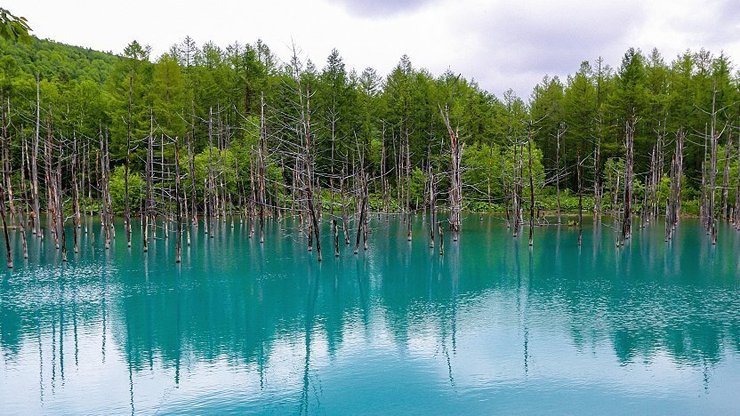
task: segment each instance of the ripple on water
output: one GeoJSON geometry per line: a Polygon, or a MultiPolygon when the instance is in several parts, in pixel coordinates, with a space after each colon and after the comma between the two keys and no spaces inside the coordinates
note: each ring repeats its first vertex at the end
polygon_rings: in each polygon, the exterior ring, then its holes
{"type": "MultiPolygon", "coordinates": [[[[535,246],[530,252],[525,239],[513,240],[499,223],[467,223],[459,243],[447,242],[443,257],[419,233],[410,244],[405,238],[405,224],[372,220],[371,250],[354,255],[344,247],[338,260],[331,256],[332,241],[323,241],[325,260],[319,265],[300,232],[281,237],[269,226],[264,245],[247,237],[246,225],[220,228],[215,239],[196,235],[180,266],[173,265],[173,238],[154,240],[147,254],[136,248],[140,237],[134,229],[134,249],[118,243],[109,250],[82,251],[63,266],[48,244],[30,263],[2,276],[0,290],[0,400],[7,411],[19,413],[102,413],[283,414],[547,414],[554,413],[593,414],[595,409],[633,414],[738,413],[732,389],[740,389],[740,301],[734,243],[723,240],[715,250],[704,244],[691,222],[683,223],[676,241],[666,247],[657,228],[640,231],[625,249],[615,249],[610,232],[589,233],[580,249],[574,244],[576,233],[568,228],[537,228],[535,246]]],[[[722,232],[721,239],[736,239],[735,234],[722,232]]],[[[413,229],[425,229],[419,218],[413,229]]]]}

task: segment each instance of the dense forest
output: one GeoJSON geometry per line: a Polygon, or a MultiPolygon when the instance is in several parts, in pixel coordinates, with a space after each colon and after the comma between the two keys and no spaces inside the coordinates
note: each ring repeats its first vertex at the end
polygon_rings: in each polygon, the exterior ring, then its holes
{"type": "Polygon", "coordinates": [[[528,223],[530,246],[535,226],[565,222],[582,227],[584,211],[599,222],[604,214],[616,223],[621,244],[630,237],[632,227],[665,218],[667,241],[682,215],[699,215],[715,242],[717,223],[725,220],[740,228],[740,122],[740,78],[727,55],[687,51],[668,62],[659,52],[628,49],[616,68],[599,59],[582,62],[578,71],[564,79],[545,76],[528,97],[519,97],[510,89],[499,98],[451,70],[440,75],[413,66],[407,55],[384,77],[371,67],[360,71],[347,68],[336,49],[318,67],[295,47],[286,62],[261,41],[221,47],[209,41],[201,45],[188,37],[157,58],[148,47],[133,41],[118,55],[32,38],[27,42],[0,38],[0,89],[3,174],[0,200],[9,267],[13,267],[8,234],[22,237],[50,235],[65,257],[68,243],[77,248],[79,232],[86,232],[97,217],[107,248],[115,235],[114,216],[122,217],[129,246],[133,218],[141,219],[144,251],[157,233],[176,235],[178,252],[196,226],[212,234],[217,221],[246,221],[257,238],[263,239],[264,221],[295,215],[321,260],[320,231],[327,223],[338,255],[341,245],[366,246],[370,213],[392,213],[405,218],[417,212],[429,213],[429,229],[421,232],[443,252],[444,229],[456,240],[463,212],[499,212],[516,237],[528,223]],[[64,225],[73,225],[70,244],[64,225]]]}

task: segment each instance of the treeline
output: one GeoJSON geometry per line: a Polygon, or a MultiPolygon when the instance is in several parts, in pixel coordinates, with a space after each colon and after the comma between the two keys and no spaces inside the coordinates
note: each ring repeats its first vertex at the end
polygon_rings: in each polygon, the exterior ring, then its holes
{"type": "MultiPolygon", "coordinates": [[[[175,234],[186,239],[201,219],[206,233],[216,220],[236,217],[249,222],[261,239],[265,218],[295,215],[305,224],[309,247],[321,252],[319,231],[325,214],[329,214],[337,254],[340,234],[347,245],[355,231],[355,252],[366,238],[369,211],[409,214],[428,209],[430,244],[444,232],[436,216],[439,206],[450,210],[446,220],[455,237],[459,229],[461,210],[502,212],[517,236],[528,215],[530,238],[546,212],[578,211],[580,226],[584,210],[619,218],[622,240],[629,238],[633,216],[645,223],[666,214],[668,239],[682,212],[702,215],[708,231],[716,235],[716,221],[727,220],[740,227],[738,118],[740,114],[739,76],[726,55],[687,51],[668,63],[655,49],[648,55],[630,48],[616,70],[600,59],[582,63],[578,72],[562,80],[545,76],[526,100],[510,90],[499,98],[452,71],[438,76],[413,66],[407,55],[383,78],[372,67],[359,72],[347,68],[335,49],[320,68],[294,48],[288,62],[281,61],[264,43],[234,44],[222,48],[209,41],[199,46],[189,37],[154,60],[148,47],[132,41],[120,56],[34,39],[27,43],[0,39],[0,96],[2,104],[2,213],[8,251],[8,227],[43,235],[41,216],[45,212],[46,226],[63,253],[66,249],[64,225],[69,220],[87,233],[87,219],[99,215],[107,244],[112,237],[114,214],[123,214],[129,246],[132,218],[140,217],[145,230],[175,234]]],[[[150,236],[145,231],[144,250],[150,236]]]]}

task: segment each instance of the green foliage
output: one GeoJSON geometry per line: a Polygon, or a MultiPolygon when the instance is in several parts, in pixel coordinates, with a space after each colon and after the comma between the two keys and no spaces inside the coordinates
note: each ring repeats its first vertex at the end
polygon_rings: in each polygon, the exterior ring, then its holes
{"type": "Polygon", "coordinates": [[[119,60],[117,56],[85,48],[67,45],[48,40],[41,40],[32,36],[29,42],[14,42],[0,37],[0,54],[5,70],[12,68],[9,74],[14,78],[23,77],[33,82],[36,75],[60,83],[88,80],[98,84],[104,83],[110,73],[115,62],[119,60]]]}
{"type": "MultiPolygon", "coordinates": [[[[518,181],[522,184],[522,193],[525,197],[530,194],[529,177],[529,153],[526,142],[517,146],[508,146],[503,153],[503,157],[506,161],[502,173],[503,180],[509,185],[518,181]],[[518,152],[522,155],[518,158],[514,155],[518,152]],[[517,160],[520,160],[521,164],[517,164],[517,160]]],[[[542,152],[536,145],[532,145],[532,158],[531,162],[532,166],[532,180],[534,187],[535,195],[543,189],[546,180],[542,160],[543,157],[542,152]]]]}
{"type": "Polygon", "coordinates": [[[6,9],[0,8],[0,38],[6,39],[11,41],[24,40],[28,40],[31,29],[25,17],[15,16],[6,9]]]}
{"type": "MultiPolygon", "coordinates": [[[[312,158],[322,188],[343,171],[349,176],[363,158],[370,177],[377,179],[384,164],[392,192],[410,184],[411,203],[423,202],[428,165],[435,173],[440,204],[445,204],[449,191],[450,137],[439,111],[448,112],[451,125],[463,142],[463,200],[467,208],[478,210],[498,209],[513,182],[521,181],[525,198],[529,193],[527,138],[533,137],[533,179],[539,206],[552,207],[554,179],[559,175],[564,204],[571,204],[578,187],[574,170],[576,155],[583,161],[585,185],[590,194],[596,181],[603,183],[606,205],[623,193],[624,122],[633,118],[636,122],[635,152],[636,196],[640,195],[650,161],[650,152],[661,134],[667,166],[677,131],[702,132],[710,120],[712,101],[718,109],[717,126],[734,125],[739,115],[738,73],[727,56],[704,51],[684,53],[668,64],[659,53],[628,49],[616,71],[600,60],[582,63],[578,71],[562,80],[545,76],[525,102],[510,89],[499,98],[450,70],[438,76],[415,66],[405,54],[385,78],[369,67],[359,73],[346,66],[339,52],[334,49],[320,68],[309,61],[294,63],[303,70],[300,77],[277,59],[263,42],[219,46],[210,41],[199,45],[189,36],[159,57],[152,57],[149,48],[133,40],[119,56],[32,38],[26,43],[0,37],[0,97],[10,102],[11,137],[33,137],[38,76],[41,101],[41,133],[79,138],[94,157],[101,134],[110,139],[111,163],[117,173],[128,158],[133,178],[144,173],[146,139],[151,133],[159,142],[180,142],[180,167],[188,188],[195,177],[197,204],[201,204],[210,165],[218,184],[223,181],[231,195],[248,190],[264,111],[268,194],[285,200],[297,152],[305,136],[300,123],[302,106],[298,97],[310,98],[312,158]],[[398,162],[408,142],[411,176],[397,178],[398,162]],[[186,145],[195,153],[195,172],[190,172],[186,145]],[[600,143],[600,163],[593,169],[596,143],[600,143]]],[[[691,200],[700,196],[703,139],[686,141],[684,199],[691,200]]],[[[737,185],[736,149],[731,151],[728,200],[733,203],[737,185]]],[[[20,166],[21,146],[14,142],[11,147],[12,166],[20,166]]],[[[722,187],[725,152],[721,146],[717,180],[722,187]]],[[[661,201],[667,196],[668,180],[663,177],[658,191],[661,201]]],[[[163,155],[167,161],[175,156],[171,143],[163,155]]],[[[725,129],[719,142],[724,146],[730,129],[725,129]]],[[[371,183],[371,191],[379,192],[378,183],[371,183]]],[[[370,202],[382,206],[379,196],[370,202]]]]}
{"type": "Polygon", "coordinates": [[[606,162],[604,169],[604,178],[603,187],[605,195],[607,195],[611,198],[613,198],[614,194],[621,196],[624,190],[624,175],[625,163],[623,159],[619,158],[609,158],[606,162]]]}
{"type": "Polygon", "coordinates": [[[184,75],[180,66],[172,56],[165,54],[160,57],[153,69],[151,87],[148,92],[149,96],[147,101],[151,101],[151,116],[155,119],[165,134],[171,137],[184,137],[186,130],[186,125],[183,116],[187,107],[188,95],[186,88],[184,75]]]}
{"type": "Polygon", "coordinates": [[[229,149],[220,150],[214,147],[206,149],[194,156],[195,177],[196,187],[199,192],[203,192],[209,175],[215,179],[217,186],[222,180],[230,192],[235,192],[237,184],[237,177],[235,169],[234,153],[229,149]]]}
{"type": "MultiPolygon", "coordinates": [[[[118,166],[112,171],[109,183],[112,207],[113,211],[117,213],[123,213],[125,205],[125,180],[126,178],[124,166],[118,166]]],[[[134,208],[140,207],[145,196],[145,181],[139,173],[131,172],[128,177],[129,197],[129,205],[134,208]]]]}
{"type": "MultiPolygon", "coordinates": [[[[566,190],[561,193],[560,200],[561,211],[573,213],[577,212],[579,207],[579,199],[577,194],[575,194],[569,190],[566,190]]],[[[557,198],[555,194],[549,191],[547,194],[540,196],[537,200],[537,206],[548,212],[557,212],[557,198]]],[[[582,200],[584,213],[592,211],[594,206],[594,198],[590,195],[585,195],[582,200]]]]}
{"type": "Polygon", "coordinates": [[[505,178],[502,176],[504,164],[500,146],[495,144],[491,145],[485,144],[475,144],[465,149],[463,155],[463,163],[465,167],[463,174],[463,182],[467,189],[467,195],[476,199],[484,199],[490,201],[491,198],[498,200],[503,197],[503,189],[502,182],[505,178]]]}
{"type": "Polygon", "coordinates": [[[424,201],[424,196],[425,188],[427,180],[427,176],[419,167],[415,167],[412,172],[410,179],[409,187],[410,193],[410,199],[413,206],[420,204],[424,201]]]}

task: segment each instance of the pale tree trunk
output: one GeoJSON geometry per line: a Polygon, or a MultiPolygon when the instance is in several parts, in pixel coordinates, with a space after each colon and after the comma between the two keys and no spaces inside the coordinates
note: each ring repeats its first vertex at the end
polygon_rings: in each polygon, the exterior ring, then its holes
{"type": "Polygon", "coordinates": [[[182,191],[179,165],[179,140],[175,137],[175,183],[176,205],[176,257],[175,262],[179,264],[182,259],[182,223],[183,223],[180,198],[181,198],[180,192],[182,191]]]}
{"type": "Polygon", "coordinates": [[[429,195],[429,212],[430,210],[429,234],[430,238],[429,247],[432,248],[435,246],[435,229],[437,221],[436,206],[436,191],[435,180],[431,160],[428,163],[428,177],[429,183],[428,187],[429,195]]]}
{"type": "Polygon", "coordinates": [[[457,241],[458,235],[460,231],[462,202],[462,187],[461,168],[462,150],[463,146],[460,142],[459,137],[459,129],[453,129],[449,119],[449,112],[446,106],[444,110],[440,107],[440,113],[442,117],[450,138],[451,168],[450,183],[450,229],[453,234],[453,241],[457,241]]]}
{"type": "Polygon", "coordinates": [[[731,157],[731,153],[733,142],[732,132],[730,131],[728,135],[727,141],[725,147],[724,165],[723,174],[722,197],[722,220],[728,220],[729,194],[729,186],[731,157]]]}
{"type": "Polygon", "coordinates": [[[413,228],[412,213],[411,186],[412,172],[410,160],[410,148],[408,127],[406,127],[404,136],[405,140],[404,144],[405,146],[405,161],[404,166],[406,174],[406,202],[407,224],[407,241],[412,241],[412,226],[413,228]]]}
{"type": "Polygon", "coordinates": [[[736,197],[734,210],[735,218],[735,226],[738,231],[740,231],[740,137],[738,140],[737,152],[738,172],[737,176],[736,193],[736,197]]]}
{"type": "Polygon", "coordinates": [[[601,188],[600,173],[601,139],[602,134],[601,125],[601,121],[599,118],[595,148],[593,169],[594,179],[594,219],[598,221],[601,217],[602,205],[602,195],[601,188]]]}
{"type": "Polygon", "coordinates": [[[125,201],[124,214],[125,228],[128,247],[131,247],[131,219],[129,197],[129,183],[130,163],[132,118],[133,92],[133,78],[130,74],[129,79],[129,94],[128,107],[127,130],[126,152],[125,161],[124,192],[125,193],[124,197],[125,201]]]}
{"type": "Polygon", "coordinates": [[[81,219],[80,208],[79,191],[77,173],[78,169],[77,140],[75,135],[73,142],[73,146],[71,162],[71,174],[73,198],[73,233],[74,247],[73,249],[75,253],[79,253],[78,240],[78,232],[81,228],[81,219]]]}
{"type": "Polygon", "coordinates": [[[152,182],[153,170],[153,126],[154,122],[153,117],[153,112],[150,115],[150,132],[147,138],[147,154],[145,166],[146,186],[145,208],[143,216],[143,234],[142,239],[144,252],[148,252],[149,238],[149,232],[150,222],[152,218],[153,201],[152,190],[153,186],[152,182]]]}
{"type": "Polygon", "coordinates": [[[10,137],[8,132],[10,104],[9,98],[6,102],[2,102],[3,100],[0,95],[0,107],[2,107],[0,113],[0,128],[2,131],[2,150],[0,151],[3,161],[3,178],[7,195],[8,204],[10,219],[9,223],[14,224],[18,223],[18,215],[15,207],[11,176],[12,168],[12,162],[10,150],[10,137]]]}
{"type": "Polygon", "coordinates": [[[717,163],[718,139],[720,134],[717,131],[717,121],[716,98],[717,91],[715,81],[712,102],[712,108],[709,141],[710,139],[710,154],[709,189],[707,215],[712,244],[716,246],[717,240],[716,207],[716,185],[717,163]]]}
{"type": "Polygon", "coordinates": [[[633,187],[634,139],[634,134],[636,123],[636,118],[632,115],[625,125],[625,143],[626,151],[624,184],[625,188],[624,197],[624,206],[622,224],[622,242],[626,241],[631,237],[632,229],[632,191],[633,187]]]}
{"type": "Polygon", "coordinates": [[[34,139],[32,147],[31,162],[31,180],[33,204],[33,232],[37,237],[42,238],[42,235],[40,221],[40,202],[39,193],[38,170],[38,158],[40,138],[40,80],[37,75],[36,90],[36,119],[34,139]]]}
{"type": "Polygon", "coordinates": [[[529,246],[532,247],[533,245],[534,221],[535,209],[535,205],[534,186],[533,181],[532,158],[532,151],[533,129],[531,122],[528,127],[528,166],[530,194],[530,204],[529,227],[529,246]]]}
{"type": "Polygon", "coordinates": [[[6,221],[5,193],[2,185],[0,185],[0,218],[2,221],[4,241],[5,241],[6,255],[6,264],[8,269],[12,269],[14,267],[13,258],[10,241],[7,222],[6,221]]]}
{"type": "Polygon", "coordinates": [[[580,149],[580,147],[577,151],[577,172],[578,194],[579,198],[578,205],[578,246],[581,247],[582,246],[583,226],[583,173],[580,149]]]}
{"type": "Polygon", "coordinates": [[[368,201],[366,189],[366,182],[367,178],[362,168],[357,174],[358,178],[357,183],[358,188],[357,192],[359,204],[359,219],[357,229],[355,245],[354,250],[354,254],[358,254],[363,231],[363,227],[366,220],[368,204],[368,201]]]}
{"type": "Polygon", "coordinates": [[[264,95],[262,93],[260,103],[260,132],[257,155],[258,163],[257,171],[258,175],[258,186],[259,228],[259,239],[260,243],[264,243],[265,234],[264,231],[265,216],[266,194],[266,182],[265,178],[266,174],[265,158],[266,146],[266,133],[267,135],[265,116],[265,108],[264,95]]]}
{"type": "Polygon", "coordinates": [[[58,204],[59,220],[58,224],[59,228],[59,232],[61,236],[61,245],[62,261],[67,262],[67,250],[66,237],[64,207],[64,197],[62,181],[62,172],[61,153],[60,156],[60,161],[59,161],[57,174],[58,188],[57,194],[58,198],[58,204]]]}
{"type": "MultiPolygon", "coordinates": [[[[302,155],[297,156],[297,160],[302,157],[304,165],[302,170],[304,174],[302,186],[303,185],[305,195],[307,212],[309,223],[308,229],[309,243],[309,250],[312,250],[312,244],[314,236],[316,240],[317,256],[317,260],[322,261],[320,230],[317,210],[315,204],[314,183],[313,133],[311,123],[311,99],[312,93],[309,85],[303,86],[297,53],[294,48],[293,53],[294,74],[297,87],[298,103],[298,107],[300,110],[300,138],[304,145],[302,155]]],[[[319,210],[321,209],[320,200],[319,198],[319,210]]]]}
{"type": "Polygon", "coordinates": [[[59,231],[57,223],[59,218],[57,210],[57,189],[55,176],[55,171],[53,167],[55,142],[54,139],[54,133],[51,122],[52,117],[50,108],[49,113],[49,118],[47,121],[47,139],[44,144],[45,174],[45,181],[47,197],[47,226],[51,229],[56,249],[60,250],[59,231]]]}
{"type": "Polygon", "coordinates": [[[560,123],[556,135],[556,174],[555,178],[556,182],[556,192],[557,214],[557,223],[561,225],[561,191],[560,187],[561,169],[560,157],[561,151],[561,139],[566,130],[564,123],[560,123]]]}
{"type": "Polygon", "coordinates": [[[27,141],[25,135],[22,135],[21,152],[21,190],[24,210],[21,214],[23,217],[20,222],[20,228],[22,240],[23,259],[28,259],[28,249],[26,232],[26,228],[28,225],[29,211],[28,197],[26,185],[26,174],[28,166],[27,160],[28,156],[27,141]]]}
{"type": "Polygon", "coordinates": [[[100,213],[101,219],[101,227],[104,234],[104,243],[105,249],[110,249],[111,241],[112,218],[110,208],[109,177],[110,179],[108,144],[108,138],[107,133],[100,131],[100,157],[101,171],[99,188],[101,189],[101,209],[100,213]]]}
{"type": "Polygon", "coordinates": [[[191,199],[192,207],[191,211],[192,215],[192,226],[197,228],[198,222],[197,197],[196,192],[196,182],[194,160],[194,152],[192,143],[194,139],[192,131],[188,138],[188,153],[189,165],[191,184],[191,199]]]}

